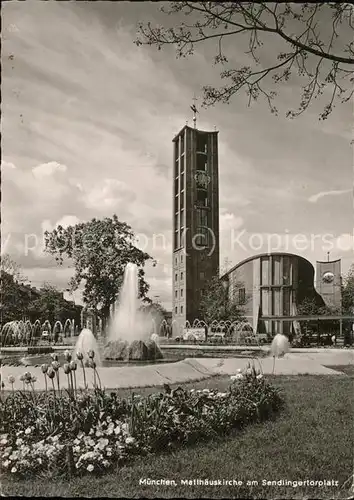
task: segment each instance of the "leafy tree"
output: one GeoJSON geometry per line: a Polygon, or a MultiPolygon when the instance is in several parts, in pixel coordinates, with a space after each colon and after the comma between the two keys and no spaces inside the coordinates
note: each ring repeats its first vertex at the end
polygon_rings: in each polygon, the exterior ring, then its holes
{"type": "MultiPolygon", "coordinates": [[[[232,322],[242,320],[244,319],[243,305],[229,300],[229,292],[228,287],[224,286],[222,280],[217,276],[216,276],[210,280],[201,295],[200,308],[200,313],[203,320],[208,324],[215,320],[218,321],[225,320],[223,321],[229,320],[232,322]]],[[[241,288],[241,283],[236,288],[241,288]]]]}
{"type": "Polygon", "coordinates": [[[353,35],[354,13],[353,4],[342,2],[305,3],[229,2],[211,2],[175,1],[161,7],[161,11],[172,15],[175,22],[182,13],[186,16],[186,22],[174,23],[172,27],[152,27],[150,23],[140,23],[136,45],[154,45],[160,50],[163,46],[171,44],[176,48],[177,57],[186,57],[194,53],[195,46],[210,41],[215,42],[216,49],[214,63],[221,66],[221,79],[228,82],[219,89],[209,85],[204,86],[204,106],[209,106],[219,102],[229,103],[233,95],[244,90],[248,97],[248,105],[260,97],[265,98],[272,113],[278,113],[272,101],[277,94],[272,88],[272,80],[275,85],[286,83],[296,73],[303,81],[298,110],[289,110],[286,116],[293,117],[298,116],[306,110],[314,99],[321,95],[328,89],[329,99],[320,115],[320,119],[325,120],[332,111],[336,102],[344,103],[350,100],[353,94],[354,39],[353,35]],[[229,64],[227,53],[241,46],[245,39],[247,48],[245,54],[250,58],[250,65],[241,64],[236,68],[229,64]],[[269,40],[278,44],[275,52],[271,54],[262,48],[267,46],[269,40]],[[225,41],[229,41],[229,46],[225,48],[225,41]]]}
{"type": "Polygon", "coordinates": [[[0,274],[1,272],[1,283],[0,306],[1,316],[0,321],[2,325],[9,321],[18,320],[22,319],[25,316],[28,305],[31,299],[31,290],[29,286],[25,286],[26,277],[23,275],[21,267],[9,254],[3,254],[1,257],[0,274]]]}
{"type": "Polygon", "coordinates": [[[90,221],[65,228],[59,226],[51,232],[45,232],[45,250],[54,256],[59,264],[63,264],[63,257],[67,257],[73,261],[75,269],[74,277],[70,280],[69,286],[71,291],[78,289],[79,285],[84,282],[83,297],[85,304],[100,311],[105,319],[109,317],[109,308],[115,302],[122,284],[125,267],[128,262],[136,263],[139,267],[139,296],[142,298],[146,297],[149,287],[144,278],[145,274],[143,267],[147,261],[151,259],[150,255],[134,246],[134,233],[129,225],[119,221],[117,215],[112,217],[101,220],[94,219],[90,221]]]}
{"type": "Polygon", "coordinates": [[[80,306],[79,307],[72,303],[64,299],[63,294],[54,286],[46,282],[43,287],[39,291],[39,296],[29,304],[29,314],[32,320],[39,319],[43,322],[48,319],[53,327],[55,321],[65,322],[66,319],[74,319],[78,323],[80,306]]]}
{"type": "Polygon", "coordinates": [[[336,308],[327,306],[323,302],[321,303],[314,297],[306,297],[299,305],[298,303],[297,309],[298,315],[311,316],[311,315],[315,316],[319,316],[335,314],[339,314],[339,312],[336,308]]]}
{"type": "Polygon", "coordinates": [[[350,268],[348,273],[346,277],[345,277],[343,281],[342,292],[342,305],[343,313],[354,314],[354,263],[350,268]]]}

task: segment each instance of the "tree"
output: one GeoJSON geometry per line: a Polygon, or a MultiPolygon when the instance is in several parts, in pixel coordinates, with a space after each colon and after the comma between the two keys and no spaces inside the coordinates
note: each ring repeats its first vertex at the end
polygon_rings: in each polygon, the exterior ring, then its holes
{"type": "Polygon", "coordinates": [[[298,315],[309,316],[321,316],[335,314],[341,314],[336,308],[327,306],[321,301],[315,297],[306,297],[299,305],[298,303],[297,309],[298,315]]]}
{"type": "Polygon", "coordinates": [[[354,314],[354,263],[350,268],[347,275],[343,280],[342,293],[342,309],[344,314],[354,314]]]}
{"type": "Polygon", "coordinates": [[[8,254],[3,254],[1,257],[0,274],[1,272],[1,293],[0,297],[1,301],[0,307],[1,313],[0,323],[4,324],[9,321],[18,320],[22,319],[25,315],[31,298],[31,291],[30,287],[23,285],[26,280],[23,274],[20,265],[8,254]]]}
{"type": "Polygon", "coordinates": [[[266,99],[272,113],[278,113],[273,101],[277,94],[275,90],[268,90],[272,80],[275,85],[287,82],[296,72],[303,82],[298,110],[289,110],[286,116],[295,117],[303,113],[315,98],[323,94],[327,87],[330,92],[330,96],[320,115],[320,119],[325,120],[332,111],[337,101],[343,103],[349,101],[353,95],[354,55],[354,39],[353,35],[354,13],[353,4],[341,2],[316,3],[210,2],[177,1],[168,3],[169,7],[162,6],[161,11],[178,17],[182,12],[190,22],[181,22],[178,27],[152,27],[150,23],[139,23],[136,44],[155,46],[160,50],[164,45],[175,45],[177,57],[185,57],[194,54],[195,46],[211,40],[216,43],[215,63],[221,66],[221,79],[228,82],[219,89],[209,85],[203,87],[204,91],[203,106],[209,106],[219,102],[228,103],[234,94],[244,90],[248,97],[248,104],[262,97],[266,99]],[[250,64],[237,67],[230,67],[225,42],[230,41],[231,51],[236,47],[240,48],[245,39],[245,54],[250,58],[250,64]],[[270,53],[263,50],[263,46],[274,40],[278,45],[272,61],[268,61],[270,53]]]}
{"type": "Polygon", "coordinates": [[[13,259],[12,258],[9,254],[5,253],[6,254],[1,255],[1,262],[0,267],[1,273],[5,273],[9,275],[13,276],[14,281],[18,283],[23,283],[28,280],[27,279],[23,274],[21,266],[13,259]]]}
{"type": "Polygon", "coordinates": [[[74,319],[78,322],[78,311],[76,305],[64,299],[63,294],[54,286],[48,283],[44,283],[43,287],[39,291],[38,297],[30,303],[28,310],[32,320],[39,319],[44,322],[47,318],[53,327],[55,321],[60,321],[64,323],[66,319],[74,319]]]}
{"type": "Polygon", "coordinates": [[[139,267],[139,296],[144,299],[150,287],[144,278],[145,274],[143,267],[147,261],[151,259],[150,255],[137,248],[133,243],[134,233],[129,225],[119,221],[117,215],[101,220],[94,219],[90,221],[65,228],[59,226],[51,232],[45,232],[45,250],[56,257],[57,263],[62,264],[64,256],[72,260],[75,268],[74,277],[70,280],[69,285],[71,291],[78,289],[79,285],[84,282],[83,298],[86,305],[101,311],[105,320],[109,315],[110,306],[116,301],[123,279],[125,267],[128,262],[136,263],[139,267]]]}
{"type": "MultiPolygon", "coordinates": [[[[201,318],[208,324],[215,320],[218,321],[224,321],[228,320],[232,322],[236,321],[240,321],[244,319],[243,312],[243,304],[236,304],[236,301],[229,301],[229,292],[228,287],[224,286],[222,281],[218,276],[214,276],[207,284],[201,295],[200,308],[201,318]]],[[[241,288],[240,284],[235,288],[241,288]]]]}

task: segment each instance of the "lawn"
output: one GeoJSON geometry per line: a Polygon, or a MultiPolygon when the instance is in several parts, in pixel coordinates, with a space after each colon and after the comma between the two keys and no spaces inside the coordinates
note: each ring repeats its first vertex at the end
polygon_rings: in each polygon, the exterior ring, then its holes
{"type": "MultiPolygon", "coordinates": [[[[283,390],[288,406],[277,419],[248,427],[244,431],[202,444],[169,453],[137,459],[129,465],[100,477],[88,477],[50,481],[38,478],[32,478],[26,481],[2,481],[3,494],[14,496],[20,495],[49,497],[54,496],[152,498],[160,497],[213,498],[345,498],[350,496],[348,483],[346,488],[341,487],[353,472],[353,447],[352,416],[354,411],[353,398],[353,374],[344,375],[347,367],[340,367],[344,376],[302,376],[274,377],[272,382],[283,390]],[[280,481],[338,481],[338,486],[263,486],[262,481],[280,481]],[[236,485],[208,485],[197,484],[201,479],[243,482],[236,485]],[[173,483],[169,485],[147,484],[153,480],[169,480],[173,483]],[[182,484],[182,480],[190,480],[192,484],[182,484]]],[[[186,385],[190,388],[217,388],[222,390],[230,383],[226,376],[186,385]]],[[[145,394],[157,391],[151,388],[134,391],[145,394]]],[[[130,390],[118,391],[123,396],[130,394],[130,390]]]]}

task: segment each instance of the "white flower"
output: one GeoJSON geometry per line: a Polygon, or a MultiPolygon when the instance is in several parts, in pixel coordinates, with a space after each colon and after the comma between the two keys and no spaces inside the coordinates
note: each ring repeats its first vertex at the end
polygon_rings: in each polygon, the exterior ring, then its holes
{"type": "Polygon", "coordinates": [[[3,467],[7,468],[10,464],[10,462],[11,461],[7,460],[6,461],[2,463],[3,467]]]}
{"type": "Polygon", "coordinates": [[[22,444],[23,444],[23,440],[20,438],[19,437],[16,441],[16,445],[19,446],[22,444]]]}
{"type": "Polygon", "coordinates": [[[17,468],[16,467],[12,467],[11,472],[12,473],[16,473],[17,472],[17,468]]]}
{"type": "Polygon", "coordinates": [[[263,375],[262,374],[258,374],[256,378],[258,379],[262,379],[263,377],[263,375]]]}
{"type": "Polygon", "coordinates": [[[2,440],[1,438],[0,445],[5,445],[9,442],[8,441],[6,438],[3,438],[2,440]]]}
{"type": "Polygon", "coordinates": [[[242,373],[242,369],[241,371],[240,367],[237,371],[237,373],[242,373]]]}
{"type": "Polygon", "coordinates": [[[79,453],[80,451],[80,446],[74,446],[73,449],[74,454],[75,453],[79,453]]]}
{"type": "Polygon", "coordinates": [[[103,433],[101,431],[97,430],[95,434],[97,438],[98,437],[104,436],[103,435],[103,433]]]}
{"type": "Polygon", "coordinates": [[[135,442],[135,438],[134,438],[130,436],[131,437],[127,437],[126,439],[126,443],[127,445],[132,444],[135,442]]]}
{"type": "Polygon", "coordinates": [[[211,391],[209,389],[205,388],[205,390],[204,388],[202,392],[204,393],[208,393],[211,391]]]}
{"type": "Polygon", "coordinates": [[[87,466],[87,470],[90,472],[92,472],[94,469],[94,465],[90,464],[87,466]]]}
{"type": "Polygon", "coordinates": [[[118,425],[115,429],[114,431],[117,436],[121,431],[121,427],[118,425]]]}
{"type": "Polygon", "coordinates": [[[25,434],[27,435],[31,433],[31,428],[29,427],[25,430],[25,434]]]}
{"type": "Polygon", "coordinates": [[[243,379],[243,375],[242,373],[238,373],[235,375],[233,375],[230,377],[232,381],[236,380],[240,380],[243,379]]]}
{"type": "Polygon", "coordinates": [[[123,423],[125,424],[122,424],[122,428],[123,432],[128,432],[129,430],[129,425],[127,423],[123,423]]]}

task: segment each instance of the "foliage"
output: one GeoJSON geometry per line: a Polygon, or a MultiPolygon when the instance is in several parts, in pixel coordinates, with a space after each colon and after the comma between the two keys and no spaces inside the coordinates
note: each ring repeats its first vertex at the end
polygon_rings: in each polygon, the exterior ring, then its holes
{"type": "Polygon", "coordinates": [[[6,253],[1,260],[1,301],[2,323],[4,324],[11,321],[29,318],[33,323],[36,319],[40,319],[43,323],[47,318],[52,323],[57,320],[64,321],[69,318],[74,319],[79,323],[80,317],[81,306],[77,306],[73,303],[64,299],[62,293],[55,287],[49,284],[45,283],[41,289],[37,289],[24,282],[28,279],[22,275],[21,267],[6,253]]]}
{"type": "Polygon", "coordinates": [[[349,314],[354,314],[354,265],[352,265],[349,270],[348,275],[343,279],[342,294],[342,304],[343,312],[349,314]]]}
{"type": "Polygon", "coordinates": [[[5,253],[5,254],[1,255],[1,259],[0,268],[2,273],[5,273],[12,276],[15,282],[19,283],[23,283],[28,279],[23,275],[22,270],[20,265],[14,261],[9,254],[5,253]]]}
{"type": "Polygon", "coordinates": [[[74,319],[78,325],[80,321],[80,314],[82,307],[64,299],[63,294],[54,286],[48,283],[44,283],[43,287],[39,291],[39,297],[32,301],[29,307],[29,314],[34,320],[38,318],[43,321],[48,319],[53,326],[54,321],[59,321],[63,322],[67,319],[74,319]]]}
{"type": "Polygon", "coordinates": [[[306,111],[314,99],[326,93],[328,94],[328,101],[320,115],[320,119],[325,120],[335,107],[336,102],[344,103],[349,102],[353,94],[353,79],[354,48],[353,35],[354,13],[352,5],[344,2],[314,3],[214,2],[175,1],[161,7],[161,11],[174,15],[172,27],[152,27],[150,23],[140,23],[136,45],[154,45],[160,50],[163,46],[171,44],[176,48],[177,58],[193,55],[196,45],[215,40],[216,52],[214,63],[222,67],[220,77],[228,82],[219,89],[209,85],[204,87],[204,105],[209,106],[218,102],[229,103],[232,96],[242,90],[246,92],[249,104],[261,97],[265,98],[272,113],[278,113],[273,101],[277,94],[271,87],[288,82],[292,78],[300,78],[303,82],[298,110],[289,110],[286,116],[295,117],[306,111]],[[243,50],[248,60],[246,64],[240,62],[237,68],[233,67],[234,61],[230,60],[237,55],[237,50],[243,50]],[[182,22],[176,27],[176,21],[182,13],[186,16],[188,22],[182,22]]]}
{"type": "Polygon", "coordinates": [[[70,283],[71,290],[76,290],[84,280],[84,289],[83,296],[85,303],[89,306],[102,309],[106,318],[109,313],[109,308],[116,300],[123,280],[124,270],[127,263],[131,262],[139,265],[139,289],[140,297],[146,297],[149,287],[144,278],[145,274],[143,268],[145,264],[151,257],[146,253],[137,248],[134,244],[134,233],[129,225],[119,221],[117,216],[113,214],[113,218],[96,219],[64,228],[60,225],[51,232],[46,231],[45,236],[46,251],[55,256],[58,263],[63,264],[63,256],[72,259],[75,267],[75,274],[70,283]]]}
{"type": "Polygon", "coordinates": [[[9,254],[3,254],[1,257],[0,274],[1,272],[1,323],[5,323],[17,319],[19,315],[23,314],[27,307],[31,299],[31,291],[30,287],[23,285],[26,280],[22,273],[21,266],[14,261],[9,254]]]}
{"type": "MultiPolygon", "coordinates": [[[[114,392],[109,394],[97,387],[94,392],[76,391],[73,384],[66,393],[56,389],[53,379],[53,392],[36,393],[32,387],[32,391],[12,392],[8,397],[0,401],[0,457],[2,469],[20,476],[39,474],[62,474],[70,469],[71,473],[98,472],[107,469],[115,463],[122,463],[133,455],[157,452],[200,441],[230,432],[234,428],[241,428],[254,421],[262,421],[279,411],[284,405],[283,399],[278,391],[264,379],[263,375],[250,366],[242,373],[238,373],[232,380],[231,384],[225,392],[205,390],[185,390],[180,387],[172,391],[167,385],[164,393],[157,393],[144,397],[133,394],[130,399],[119,398],[114,392]]],[[[24,378],[29,381],[32,377],[28,372],[24,378]]],[[[45,377],[51,373],[48,367],[45,377]]]]}
{"type": "Polygon", "coordinates": [[[321,303],[315,298],[310,297],[306,297],[297,307],[297,311],[299,315],[310,315],[319,316],[335,314],[340,313],[337,309],[329,307],[323,303],[321,303]]]}
{"type": "MultiPolygon", "coordinates": [[[[200,313],[203,320],[208,324],[215,320],[217,321],[230,320],[231,322],[243,320],[243,304],[236,304],[236,300],[230,301],[228,287],[223,285],[223,282],[217,275],[208,282],[206,287],[202,293],[200,305],[200,313]]],[[[242,288],[242,284],[237,284],[235,290],[242,288]]]]}

